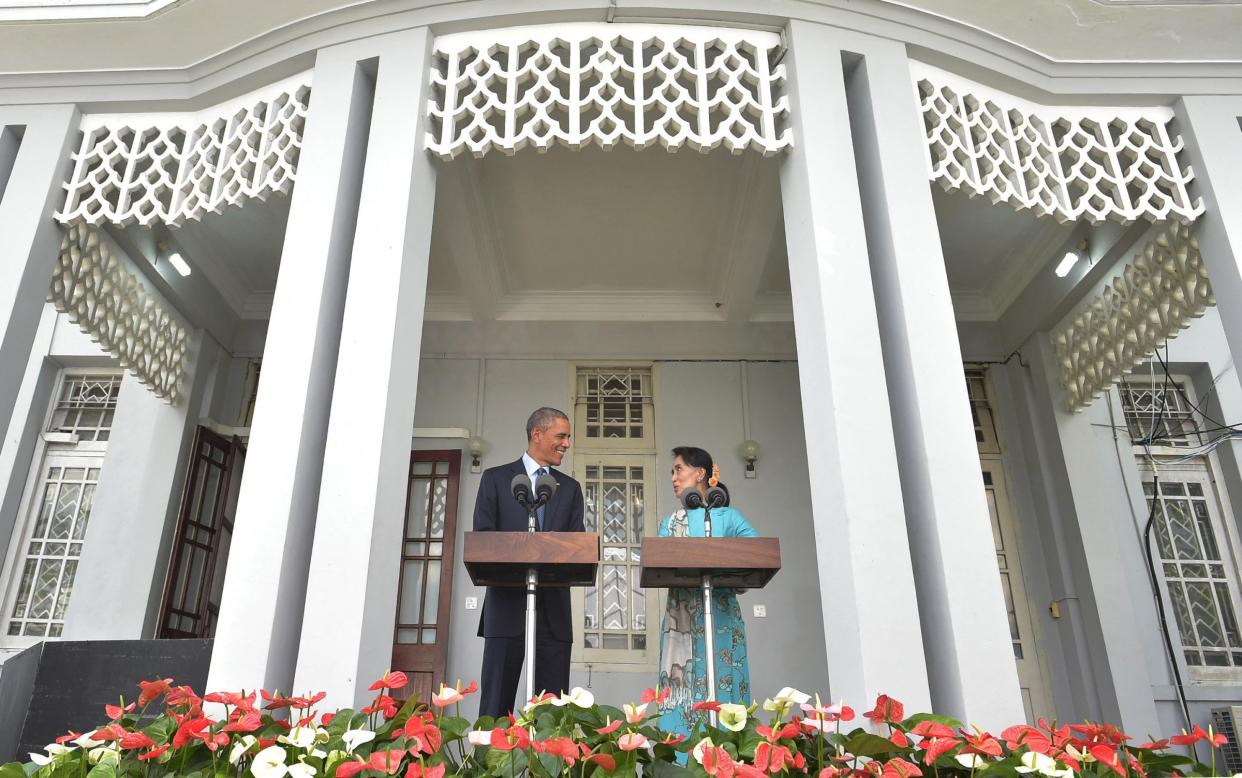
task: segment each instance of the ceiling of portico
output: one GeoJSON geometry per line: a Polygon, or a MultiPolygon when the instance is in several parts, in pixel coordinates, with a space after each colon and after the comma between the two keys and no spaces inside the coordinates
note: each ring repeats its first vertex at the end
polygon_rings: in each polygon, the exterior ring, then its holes
{"type": "MultiPolygon", "coordinates": [[[[262,52],[281,52],[276,58],[296,56],[333,37],[327,32],[346,24],[384,17],[393,26],[415,25],[504,11],[508,23],[537,23],[568,18],[603,18],[603,3],[560,4],[566,11],[554,16],[547,12],[547,2],[514,2],[446,12],[443,3],[415,0],[185,0],[175,4],[151,3],[141,6],[158,12],[134,19],[29,21],[0,15],[0,74],[44,74],[113,71],[124,84],[124,71],[161,70],[175,81],[198,77],[262,52]]],[[[1242,27],[1242,5],[1228,0],[1154,3],[1143,0],[1026,0],[1020,3],[971,0],[807,0],[756,0],[753,13],[733,13],[742,22],[780,23],[786,17],[817,19],[873,29],[878,22],[885,33],[935,47],[935,40],[959,40],[1010,59],[1030,57],[1029,63],[1130,62],[1242,62],[1242,47],[1235,32],[1242,27]]],[[[622,21],[627,14],[687,16],[679,0],[617,0],[613,14],[622,21]]],[[[55,5],[58,16],[70,13],[71,7],[42,0],[6,0],[10,9],[55,5]]],[[[118,7],[142,5],[128,0],[110,4],[118,7]]]]}
{"type": "MultiPolygon", "coordinates": [[[[528,150],[511,157],[498,154],[440,163],[428,282],[428,317],[441,320],[508,320],[619,321],[624,320],[789,321],[793,317],[778,179],[779,160],[745,154],[615,150],[557,148],[544,155],[528,150]]],[[[995,320],[1038,272],[1047,272],[1073,235],[1074,227],[936,188],[933,193],[949,280],[959,319],[995,320]]],[[[207,215],[167,234],[241,319],[266,319],[279,268],[289,200],[280,196],[207,215]]]]}

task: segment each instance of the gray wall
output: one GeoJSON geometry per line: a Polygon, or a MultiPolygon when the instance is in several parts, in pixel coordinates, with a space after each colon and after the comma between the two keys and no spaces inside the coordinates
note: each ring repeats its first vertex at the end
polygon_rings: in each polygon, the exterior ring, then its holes
{"type": "MultiPolygon", "coordinates": [[[[820,579],[815,558],[796,363],[788,362],[751,362],[746,366],[750,403],[750,435],[764,447],[755,479],[744,479],[736,448],[744,440],[740,361],[686,361],[678,354],[655,364],[656,477],[658,514],[665,515],[675,506],[666,474],[671,464],[668,449],[679,444],[701,444],[717,457],[736,504],[764,535],[780,537],[784,569],[765,590],[746,593],[740,597],[748,628],[752,688],[756,696],[770,695],[786,684],[810,691],[829,691],[819,595],[820,579]],[[766,605],[767,618],[752,617],[754,604],[766,605]]],[[[525,450],[524,422],[531,409],[547,403],[570,412],[572,359],[539,356],[445,356],[436,349],[450,342],[460,348],[471,336],[472,325],[430,324],[424,344],[415,420],[418,428],[466,427],[485,438],[490,446],[482,461],[484,469],[514,460],[525,450]],[[484,394],[479,422],[480,369],[483,373],[484,394]]],[[[548,353],[588,352],[595,360],[612,350],[617,359],[634,357],[622,351],[642,342],[658,353],[670,339],[659,334],[667,328],[642,325],[609,325],[590,328],[519,325],[521,330],[493,348],[536,349],[548,353]]],[[[464,609],[465,598],[484,594],[471,585],[459,558],[455,571],[448,670],[449,680],[478,678],[483,642],[476,635],[479,611],[464,609]]],[[[589,688],[603,699],[617,703],[633,699],[656,680],[652,671],[610,672],[575,665],[570,682],[589,688]]],[[[754,328],[759,341],[730,341],[728,347],[753,353],[793,351],[788,324],[754,328]]],[[[458,536],[470,528],[479,476],[471,474],[464,460],[458,508],[458,536]]],[[[415,440],[417,448],[462,448],[464,440],[415,440]]],[[[572,448],[562,469],[572,469],[572,448]]],[[[465,713],[474,715],[474,701],[465,713]]],[[[720,341],[702,339],[703,346],[720,341]]]]}

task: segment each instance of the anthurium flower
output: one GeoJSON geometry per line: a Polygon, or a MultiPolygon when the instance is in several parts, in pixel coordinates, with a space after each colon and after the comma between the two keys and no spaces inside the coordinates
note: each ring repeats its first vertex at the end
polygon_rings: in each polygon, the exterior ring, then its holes
{"type": "Polygon", "coordinates": [[[591,692],[581,687],[576,687],[570,692],[551,699],[551,703],[555,706],[561,707],[572,704],[577,707],[584,708],[591,708],[594,704],[594,697],[591,692]]]}
{"type": "Polygon", "coordinates": [[[695,758],[709,775],[715,778],[729,778],[734,774],[736,765],[725,748],[713,745],[710,739],[706,738],[695,747],[695,758]]]}
{"type": "Polygon", "coordinates": [[[709,711],[718,712],[720,709],[720,703],[712,700],[693,703],[691,707],[692,711],[709,711]]]}
{"type": "Polygon", "coordinates": [[[746,723],[748,715],[746,707],[735,703],[724,703],[720,705],[718,713],[718,721],[721,726],[731,731],[737,732],[742,730],[746,723]]]}
{"type": "Polygon", "coordinates": [[[41,767],[50,764],[59,754],[66,753],[73,750],[60,744],[52,743],[45,748],[47,755],[34,752],[29,753],[30,761],[35,764],[41,767]]]}
{"type": "Polygon", "coordinates": [[[640,733],[629,732],[623,735],[617,741],[618,747],[625,751],[631,751],[647,747],[649,743],[648,739],[640,733]]]}
{"type": "Polygon", "coordinates": [[[406,674],[400,671],[386,672],[383,677],[371,684],[368,688],[372,691],[376,691],[382,689],[394,690],[403,688],[409,683],[406,674]]]}
{"type": "Polygon", "coordinates": [[[171,747],[168,743],[153,749],[139,756],[138,759],[142,761],[147,761],[157,759],[162,755],[171,747]]]}
{"type": "Polygon", "coordinates": [[[303,726],[304,727],[295,727],[289,734],[278,736],[277,741],[285,743],[301,749],[309,749],[314,745],[316,738],[316,734],[312,728],[303,726]]]}
{"type": "Polygon", "coordinates": [[[143,681],[139,682],[141,693],[136,703],[145,706],[170,690],[173,679],[168,678],[151,681],[143,681]]]}
{"type": "Polygon", "coordinates": [[[300,760],[299,762],[288,766],[287,773],[292,778],[311,778],[315,775],[317,771],[315,767],[300,760]]]}
{"type": "Polygon", "coordinates": [[[512,726],[507,729],[493,729],[491,735],[490,747],[506,751],[516,748],[524,749],[530,746],[530,736],[525,728],[518,726],[512,726]]]}
{"type": "Polygon", "coordinates": [[[608,718],[604,727],[596,729],[597,734],[601,734],[604,735],[609,734],[615,731],[620,727],[622,722],[619,720],[612,720],[608,718]]]}
{"type": "Polygon", "coordinates": [[[258,752],[250,765],[250,769],[255,778],[283,778],[287,772],[287,767],[285,763],[287,755],[283,747],[273,745],[258,752]]]}
{"type": "Polygon", "coordinates": [[[448,686],[442,683],[439,692],[431,695],[431,703],[437,707],[443,708],[449,705],[460,703],[464,699],[464,695],[457,689],[448,686]]]}
{"type": "Polygon", "coordinates": [[[122,707],[115,705],[105,705],[105,712],[109,719],[114,721],[121,718],[125,714],[131,712],[135,709],[136,703],[130,703],[128,706],[122,707]]]}
{"type": "Polygon", "coordinates": [[[348,730],[342,734],[341,738],[346,747],[347,751],[351,753],[360,745],[370,742],[375,739],[376,733],[372,731],[364,729],[348,730]]]}
{"type": "Polygon", "coordinates": [[[1224,735],[1219,733],[1214,733],[1210,727],[1208,731],[1203,730],[1202,726],[1196,725],[1190,733],[1183,733],[1169,738],[1167,742],[1177,745],[1192,745],[1201,740],[1210,741],[1214,747],[1218,747],[1228,742],[1228,738],[1224,735]]]}
{"type": "Polygon", "coordinates": [[[468,742],[474,746],[491,746],[492,730],[473,730],[468,733],[467,738],[468,742]]]}
{"type": "Polygon", "coordinates": [[[983,767],[987,764],[982,757],[975,753],[963,753],[954,757],[961,764],[968,769],[975,770],[983,767]]]}
{"type": "Polygon", "coordinates": [[[602,770],[606,772],[611,772],[616,770],[616,761],[611,755],[600,753],[585,755],[582,762],[587,763],[591,763],[599,765],[602,770]]]}
{"type": "Polygon", "coordinates": [[[1027,751],[1021,755],[1021,765],[1013,767],[1018,773],[1036,773],[1053,778],[1071,778],[1074,770],[1067,768],[1063,768],[1054,758],[1035,751],[1027,751]]]}
{"type": "Polygon", "coordinates": [[[155,746],[155,742],[143,732],[128,732],[119,739],[119,748],[126,750],[130,750],[140,748],[149,748],[155,746]]]}
{"type": "Polygon", "coordinates": [[[581,755],[578,747],[570,737],[560,736],[546,739],[535,744],[540,752],[563,759],[571,768],[581,755]]]}
{"type": "Polygon", "coordinates": [[[777,713],[778,716],[784,716],[791,707],[809,702],[810,696],[791,687],[783,687],[776,696],[765,700],[763,704],[763,710],[777,713]]]}
{"type": "Polygon", "coordinates": [[[362,708],[361,712],[368,715],[373,713],[380,712],[386,720],[395,716],[399,709],[394,698],[385,694],[380,694],[371,705],[362,708]]]}
{"type": "Polygon", "coordinates": [[[1002,751],[999,741],[987,732],[978,730],[973,734],[962,732],[965,742],[962,753],[971,753],[995,757],[1001,757],[1002,751]]]}
{"type": "Polygon", "coordinates": [[[223,732],[240,732],[244,733],[253,732],[261,728],[262,724],[261,714],[257,711],[250,711],[241,716],[235,718],[224,726],[223,732]]]}
{"type": "Polygon", "coordinates": [[[686,740],[687,738],[686,734],[676,733],[668,733],[660,743],[672,745],[678,744],[686,740]]]}
{"type": "Polygon", "coordinates": [[[353,760],[343,762],[337,766],[335,774],[336,778],[350,778],[365,769],[368,769],[368,763],[360,758],[356,758],[353,760]]]}
{"type": "Polygon", "coordinates": [[[895,757],[885,762],[882,774],[883,778],[912,778],[923,775],[922,770],[915,764],[899,757],[895,757]]]}
{"type": "Polygon", "coordinates": [[[446,770],[446,765],[442,763],[431,767],[425,768],[419,762],[414,762],[409,765],[405,774],[405,778],[443,778],[446,770]]]}
{"type": "Polygon", "coordinates": [[[792,753],[784,746],[762,741],[755,747],[754,766],[759,769],[774,774],[781,772],[788,766],[793,766],[794,760],[792,753]]]}
{"type": "Polygon", "coordinates": [[[892,724],[901,722],[904,718],[904,706],[898,701],[884,694],[879,694],[874,707],[871,711],[866,712],[862,715],[872,721],[876,726],[886,723],[892,724]]]}
{"type": "Polygon", "coordinates": [[[257,743],[257,739],[252,735],[243,735],[234,742],[228,756],[228,760],[230,764],[236,764],[247,751],[257,743]]]}
{"type": "Polygon", "coordinates": [[[367,763],[367,769],[382,772],[389,774],[394,774],[399,770],[405,754],[405,750],[379,750],[372,753],[367,763]]]}
{"type": "Polygon", "coordinates": [[[642,692],[641,703],[649,703],[653,702],[660,703],[664,702],[668,697],[671,691],[669,687],[660,687],[658,686],[654,689],[650,688],[646,689],[642,692]]]}
{"type": "Polygon", "coordinates": [[[648,705],[644,703],[637,706],[629,703],[624,703],[623,708],[627,723],[634,724],[640,723],[644,720],[648,705]]]}

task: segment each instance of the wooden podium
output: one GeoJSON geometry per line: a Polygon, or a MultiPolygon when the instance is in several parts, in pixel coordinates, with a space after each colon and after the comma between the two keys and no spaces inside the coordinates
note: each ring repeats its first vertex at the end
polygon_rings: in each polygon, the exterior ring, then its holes
{"type": "Polygon", "coordinates": [[[527,573],[533,568],[538,575],[538,586],[588,586],[594,583],[600,556],[600,539],[597,533],[575,532],[465,532],[464,537],[463,560],[472,582],[477,586],[526,587],[527,573]]]}
{"type": "Polygon", "coordinates": [[[750,538],[733,537],[715,538],[669,537],[646,537],[642,541],[640,585],[644,588],[664,588],[671,587],[700,588],[705,575],[710,575],[714,587],[762,589],[781,568],[779,539],[762,537],[750,538]]]}

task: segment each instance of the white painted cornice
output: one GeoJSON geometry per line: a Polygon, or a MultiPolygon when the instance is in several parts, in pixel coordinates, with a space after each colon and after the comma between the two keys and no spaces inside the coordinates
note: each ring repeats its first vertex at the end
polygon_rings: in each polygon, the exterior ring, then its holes
{"type": "Polygon", "coordinates": [[[921,59],[977,79],[994,81],[1002,88],[1021,89],[1032,99],[1078,98],[1088,100],[1095,95],[1129,95],[1160,103],[1178,94],[1242,94],[1242,55],[1207,60],[1178,57],[1156,46],[1131,59],[1070,57],[1038,49],[939,12],[884,0],[618,0],[615,5],[603,0],[474,0],[468,3],[427,0],[362,0],[342,5],[338,0],[301,0],[296,11],[279,18],[277,0],[257,5],[251,0],[192,0],[144,20],[86,24],[0,25],[0,104],[67,102],[121,106],[120,110],[161,101],[213,102],[306,67],[317,48],[429,24],[442,32],[567,21],[676,21],[773,29],[795,18],[903,42],[921,59]],[[224,32],[209,30],[211,19],[250,19],[255,27],[230,40],[223,36],[238,25],[218,25],[224,32]],[[195,37],[178,46],[167,42],[167,33],[194,28],[195,37]]]}
{"type": "Polygon", "coordinates": [[[0,22],[51,22],[128,19],[144,19],[186,0],[86,0],[0,0],[0,22]]]}

